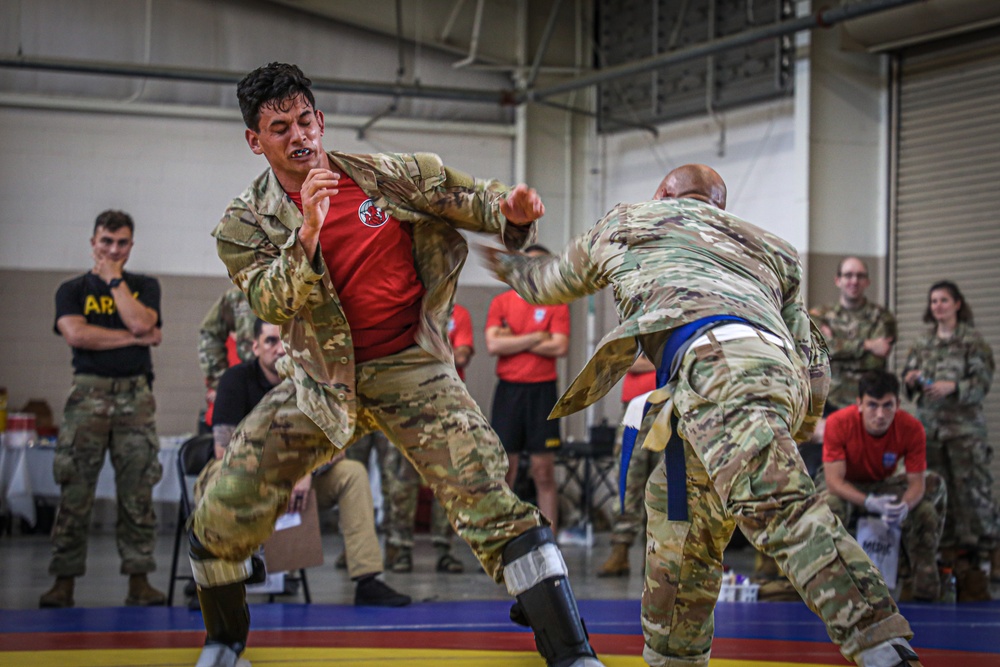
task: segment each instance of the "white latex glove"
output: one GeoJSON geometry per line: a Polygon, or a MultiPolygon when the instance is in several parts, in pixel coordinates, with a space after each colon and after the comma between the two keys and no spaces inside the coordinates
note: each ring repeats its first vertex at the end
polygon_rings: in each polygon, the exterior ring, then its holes
{"type": "Polygon", "coordinates": [[[909,510],[908,505],[904,502],[900,502],[896,503],[892,503],[888,505],[885,512],[882,517],[888,524],[895,526],[900,526],[907,516],[909,510]]]}
{"type": "Polygon", "coordinates": [[[888,514],[888,508],[896,503],[896,496],[887,494],[883,495],[870,494],[865,498],[864,505],[865,509],[872,514],[882,516],[888,514]]]}

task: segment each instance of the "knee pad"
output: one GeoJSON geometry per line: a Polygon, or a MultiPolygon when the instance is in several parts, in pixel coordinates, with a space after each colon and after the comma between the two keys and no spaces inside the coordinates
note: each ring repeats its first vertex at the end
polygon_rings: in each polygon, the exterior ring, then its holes
{"type": "Polygon", "coordinates": [[[208,588],[236,583],[259,583],[264,581],[266,577],[266,570],[262,559],[255,555],[243,561],[237,562],[225,561],[216,557],[198,540],[190,529],[188,533],[189,545],[189,556],[194,580],[201,588],[208,588]]]}

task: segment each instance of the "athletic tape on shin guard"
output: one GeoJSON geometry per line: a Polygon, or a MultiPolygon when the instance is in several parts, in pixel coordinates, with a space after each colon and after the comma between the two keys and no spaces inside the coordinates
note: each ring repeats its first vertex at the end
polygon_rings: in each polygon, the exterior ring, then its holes
{"type": "Polygon", "coordinates": [[[245,581],[249,578],[253,570],[250,557],[241,562],[233,562],[216,559],[198,560],[192,557],[190,559],[193,577],[198,585],[204,588],[210,588],[245,581]]]}
{"type": "Polygon", "coordinates": [[[509,593],[515,597],[528,590],[544,580],[554,577],[567,575],[568,571],[560,550],[555,544],[545,543],[510,563],[504,567],[504,579],[509,593]]]}

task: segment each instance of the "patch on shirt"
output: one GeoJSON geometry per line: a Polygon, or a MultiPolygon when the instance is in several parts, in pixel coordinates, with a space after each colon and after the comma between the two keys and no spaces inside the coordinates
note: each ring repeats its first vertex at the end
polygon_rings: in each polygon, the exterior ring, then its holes
{"type": "Polygon", "coordinates": [[[374,205],[372,199],[367,199],[359,206],[358,213],[360,221],[366,226],[374,228],[380,227],[388,221],[389,217],[384,211],[374,205]]]}
{"type": "Polygon", "coordinates": [[[534,312],[534,318],[535,322],[539,323],[543,321],[545,316],[546,312],[544,308],[536,308],[534,312]]]}
{"type": "Polygon", "coordinates": [[[882,460],[884,468],[895,468],[898,458],[896,454],[892,452],[887,452],[883,454],[882,460]]]}

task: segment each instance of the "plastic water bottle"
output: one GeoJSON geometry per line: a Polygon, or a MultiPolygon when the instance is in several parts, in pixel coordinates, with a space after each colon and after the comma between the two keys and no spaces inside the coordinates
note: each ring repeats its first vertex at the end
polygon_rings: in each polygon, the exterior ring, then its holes
{"type": "Polygon", "coordinates": [[[956,578],[951,568],[942,568],[942,586],[941,603],[953,604],[957,602],[957,583],[956,578]]]}

